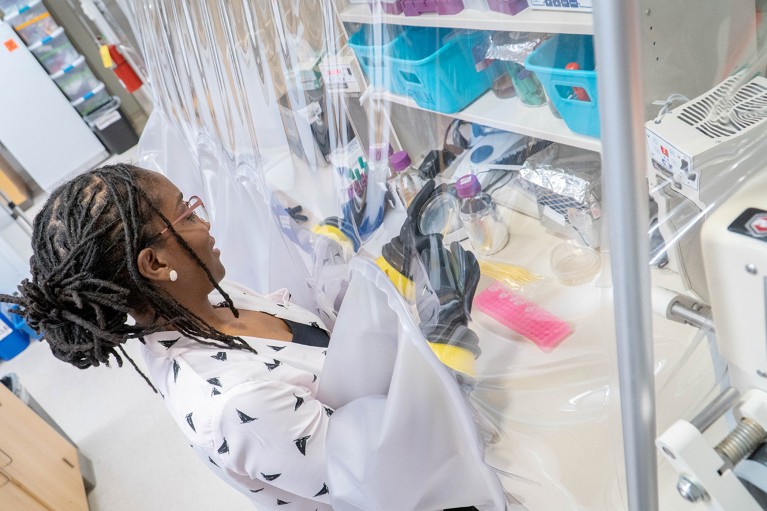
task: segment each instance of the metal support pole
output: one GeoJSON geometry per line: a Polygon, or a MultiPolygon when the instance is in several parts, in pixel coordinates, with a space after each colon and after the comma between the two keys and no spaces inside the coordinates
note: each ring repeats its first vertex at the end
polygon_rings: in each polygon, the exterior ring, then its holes
{"type": "Polygon", "coordinates": [[[602,146],[602,159],[605,205],[609,227],[613,282],[620,395],[629,511],[658,511],[658,493],[655,439],[655,404],[650,283],[648,224],[649,220],[648,185],[645,175],[644,110],[641,37],[641,0],[599,0],[594,3],[595,39],[602,146]]]}

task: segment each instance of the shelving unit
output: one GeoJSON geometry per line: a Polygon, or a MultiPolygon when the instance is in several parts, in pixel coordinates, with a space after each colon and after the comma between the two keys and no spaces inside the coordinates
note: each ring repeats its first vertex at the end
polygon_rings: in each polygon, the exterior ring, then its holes
{"type": "MultiPolygon", "coordinates": [[[[466,9],[455,15],[424,14],[419,16],[392,15],[379,12],[373,13],[367,4],[348,4],[340,7],[339,18],[346,23],[378,24],[382,23],[399,25],[499,31],[537,32],[555,34],[594,34],[593,14],[581,12],[535,10],[528,8],[514,16],[496,12],[466,9]]],[[[575,133],[569,129],[564,121],[553,114],[548,106],[538,107],[528,107],[522,104],[518,98],[500,99],[490,90],[461,111],[449,114],[432,111],[419,106],[412,98],[384,91],[374,93],[377,99],[434,114],[462,120],[494,128],[534,137],[601,153],[600,139],[575,133]]]]}
{"type": "Polygon", "coordinates": [[[546,11],[526,9],[514,16],[492,11],[483,11],[468,9],[454,15],[425,14],[418,16],[379,14],[372,13],[370,7],[364,4],[351,4],[340,13],[341,20],[345,22],[362,23],[380,23],[413,26],[422,26],[490,30],[579,34],[593,34],[593,17],[590,13],[559,11],[546,11]]]}
{"type": "MultiPolygon", "coordinates": [[[[547,106],[537,107],[524,106],[517,98],[500,99],[495,96],[491,90],[482,96],[462,111],[451,114],[434,113],[520,134],[544,139],[597,152],[601,152],[601,144],[600,139],[574,133],[568,128],[563,120],[555,117],[547,106]]],[[[378,94],[379,99],[413,108],[424,110],[411,98],[384,92],[378,94]]]]}

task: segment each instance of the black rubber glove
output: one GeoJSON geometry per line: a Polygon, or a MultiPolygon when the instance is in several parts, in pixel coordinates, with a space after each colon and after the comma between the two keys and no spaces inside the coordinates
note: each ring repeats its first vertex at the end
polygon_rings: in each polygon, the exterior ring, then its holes
{"type": "Polygon", "coordinates": [[[477,358],[481,354],[478,337],[467,325],[470,319],[473,298],[480,278],[480,268],[476,258],[472,252],[464,250],[458,242],[452,242],[449,250],[443,246],[441,234],[429,236],[429,245],[420,252],[420,258],[425,272],[424,279],[417,278],[416,302],[421,320],[421,330],[430,342],[448,344],[468,350],[477,358]]]}

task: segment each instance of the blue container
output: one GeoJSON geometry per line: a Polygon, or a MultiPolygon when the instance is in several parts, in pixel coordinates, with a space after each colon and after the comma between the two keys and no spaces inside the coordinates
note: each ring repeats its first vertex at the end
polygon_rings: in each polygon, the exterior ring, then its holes
{"type": "Polygon", "coordinates": [[[24,333],[15,328],[11,320],[0,313],[0,359],[5,360],[10,360],[23,351],[29,344],[29,337],[24,333]]]}
{"type": "Polygon", "coordinates": [[[573,132],[595,137],[600,137],[600,126],[598,106],[597,75],[595,68],[593,44],[593,36],[586,35],[558,34],[545,41],[527,57],[525,67],[534,72],[543,85],[549,97],[567,125],[573,132]],[[577,63],[580,69],[576,70],[564,69],[571,62],[577,63]]]}
{"type": "Polygon", "coordinates": [[[443,113],[453,113],[461,110],[488,90],[491,86],[493,78],[498,72],[498,64],[494,63],[481,71],[477,71],[473,49],[487,37],[486,32],[440,29],[428,27],[407,27],[402,34],[394,40],[390,56],[384,56],[384,60],[391,68],[393,88],[392,92],[412,97],[420,107],[443,113]]]}
{"type": "Polygon", "coordinates": [[[403,32],[402,27],[390,25],[364,25],[348,39],[348,44],[355,54],[362,70],[370,84],[391,90],[391,76],[389,66],[384,60],[384,56],[390,55],[396,40],[403,32]]]}

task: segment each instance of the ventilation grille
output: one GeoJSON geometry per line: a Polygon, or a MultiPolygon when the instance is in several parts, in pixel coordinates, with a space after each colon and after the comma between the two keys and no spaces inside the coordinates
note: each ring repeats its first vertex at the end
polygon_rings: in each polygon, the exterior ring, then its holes
{"type": "Polygon", "coordinates": [[[735,135],[763,121],[767,116],[767,87],[754,81],[748,83],[736,90],[740,77],[736,75],[725,81],[718,87],[688,106],[684,107],[679,115],[679,119],[698,130],[705,135],[712,139],[725,138],[735,135]]]}

